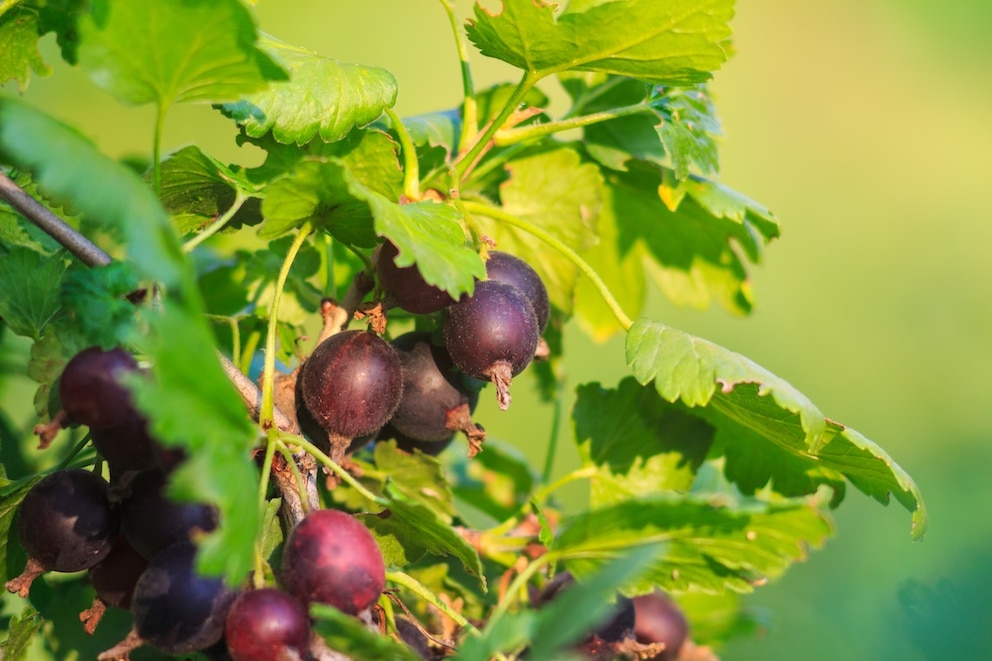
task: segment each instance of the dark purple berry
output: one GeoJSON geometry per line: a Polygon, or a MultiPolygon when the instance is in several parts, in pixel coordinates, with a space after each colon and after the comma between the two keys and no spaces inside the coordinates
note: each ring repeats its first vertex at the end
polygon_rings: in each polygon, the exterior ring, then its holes
{"type": "Polygon", "coordinates": [[[491,381],[496,385],[500,409],[506,409],[510,402],[509,388],[512,378],[521,372],[533,359],[539,337],[537,319],[532,305],[523,293],[512,285],[494,280],[477,282],[473,295],[448,308],[444,324],[445,345],[454,363],[470,376],[491,381]]]}
{"type": "Polygon", "coordinates": [[[122,475],[130,471],[143,471],[157,466],[154,442],[148,432],[147,420],[136,411],[132,411],[123,423],[109,427],[91,428],[91,435],[93,446],[107,462],[114,482],[122,475]]]}
{"type": "Polygon", "coordinates": [[[207,648],[222,639],[227,612],[237,593],[228,588],[220,578],[200,576],[195,569],[196,547],[189,543],[180,543],[169,547],[155,556],[139,579],[134,591],[131,607],[135,631],[143,642],[171,654],[187,654],[207,648]]]}
{"type": "Polygon", "coordinates": [[[426,332],[411,332],[396,338],[392,343],[400,359],[403,376],[403,394],[398,407],[389,422],[393,429],[401,435],[412,440],[430,443],[438,443],[450,440],[456,430],[469,434],[476,434],[478,429],[471,419],[471,413],[478,399],[478,392],[463,387],[459,374],[446,350],[431,343],[431,335],[426,332]]]}
{"type": "Polygon", "coordinates": [[[538,324],[539,332],[543,333],[548,323],[550,312],[550,305],[547,290],[542,280],[535,270],[523,260],[511,254],[498,251],[490,251],[486,267],[488,279],[505,282],[518,288],[528,299],[534,308],[538,324]]]}
{"type": "Polygon", "coordinates": [[[98,347],[90,347],[77,354],[65,366],[59,382],[59,394],[62,407],[70,421],[94,428],[103,428],[124,424],[132,413],[130,392],[121,382],[120,377],[128,373],[138,371],[138,366],[132,356],[119,347],[106,352],[98,347]]]}
{"type": "Polygon", "coordinates": [[[385,566],[381,552],[374,538],[364,525],[352,516],[338,510],[317,510],[309,513],[291,532],[285,544],[282,558],[283,584],[288,591],[302,601],[329,604],[348,614],[354,615],[364,610],[377,601],[385,586],[385,566]]]}
{"type": "Polygon", "coordinates": [[[7,590],[27,597],[32,580],[45,571],[72,572],[90,568],[105,558],[110,551],[120,527],[120,513],[109,497],[109,485],[101,476],[78,468],[51,473],[33,486],[23,499],[17,511],[17,531],[29,558],[24,574],[6,583],[7,590]]]}
{"type": "Polygon", "coordinates": [[[310,633],[310,624],[307,610],[300,601],[286,592],[273,588],[263,588],[242,593],[233,603],[227,615],[225,634],[228,650],[233,661],[275,661],[279,659],[304,658],[309,645],[310,633]]]}
{"type": "Polygon", "coordinates": [[[666,646],[662,654],[652,657],[652,661],[675,661],[688,635],[689,628],[687,620],[678,605],[659,589],[652,593],[633,598],[635,614],[634,630],[637,641],[641,643],[662,643],[666,646]]]}
{"type": "Polygon", "coordinates": [[[128,485],[130,493],[122,502],[121,509],[122,531],[137,552],[149,559],[165,548],[181,541],[191,541],[195,534],[212,531],[217,526],[217,512],[213,506],[201,503],[177,502],[166,495],[166,475],[158,469],[137,474],[128,485]]]}
{"type": "Polygon", "coordinates": [[[107,605],[125,609],[129,608],[136,583],[148,564],[148,560],[136,551],[127,540],[125,536],[120,535],[107,556],[88,571],[89,578],[98,598],[107,605]]]}
{"type": "Polygon", "coordinates": [[[429,314],[440,310],[455,302],[447,292],[426,283],[416,266],[397,267],[394,260],[399,253],[395,245],[388,241],[383,244],[379,255],[377,269],[380,284],[383,290],[390,294],[399,307],[413,314],[429,314]]]}
{"type": "Polygon", "coordinates": [[[372,332],[355,330],[338,333],[322,342],[302,366],[298,386],[303,404],[316,423],[327,432],[331,441],[333,459],[340,459],[353,439],[375,433],[390,419],[399,404],[402,391],[402,371],[399,358],[388,342],[372,332]]]}

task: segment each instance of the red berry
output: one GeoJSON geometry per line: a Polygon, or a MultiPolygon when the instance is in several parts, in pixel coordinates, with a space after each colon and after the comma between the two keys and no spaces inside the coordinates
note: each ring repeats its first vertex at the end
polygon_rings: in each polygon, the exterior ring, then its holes
{"type": "Polygon", "coordinates": [[[319,510],[309,513],[291,532],[286,542],[282,557],[283,583],[288,591],[302,601],[329,604],[348,614],[354,615],[364,610],[377,601],[385,586],[385,567],[381,551],[368,529],[354,517],[338,510],[319,510]]]}

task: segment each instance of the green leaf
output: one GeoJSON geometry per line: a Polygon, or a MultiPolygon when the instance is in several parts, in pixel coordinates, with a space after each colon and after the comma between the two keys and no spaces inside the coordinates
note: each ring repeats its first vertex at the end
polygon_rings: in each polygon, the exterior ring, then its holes
{"type": "Polygon", "coordinates": [[[478,579],[485,591],[486,580],[478,552],[440,515],[431,507],[417,501],[409,499],[387,482],[384,492],[388,514],[381,513],[373,517],[365,517],[366,524],[380,536],[385,537],[392,536],[402,547],[407,558],[418,558],[424,551],[439,557],[453,556],[460,560],[467,572],[478,579]]]}
{"type": "Polygon", "coordinates": [[[357,618],[350,616],[331,606],[315,603],[310,605],[310,614],[314,621],[314,630],[327,644],[329,648],[357,661],[421,661],[421,657],[406,645],[369,628],[357,618]]]}
{"type": "Polygon", "coordinates": [[[555,16],[555,5],[539,0],[504,0],[502,11],[494,15],[477,3],[474,21],[468,21],[468,36],[484,55],[499,59],[539,77],[567,70],[593,71],[632,76],[660,84],[681,85],[703,82],[728,59],[724,44],[731,32],[728,24],[733,14],[733,0],[683,0],[668,2],[652,0],[631,0],[624,3],[604,0],[573,0],[561,14],[555,16]]]}
{"type": "Polygon", "coordinates": [[[0,570],[3,574],[4,582],[19,575],[24,568],[25,556],[21,549],[17,531],[14,523],[17,509],[27,493],[43,476],[38,475],[13,482],[9,482],[5,479],[0,481],[0,528],[0,570]],[[12,553],[12,549],[19,551],[12,553]]]}
{"type": "MultiPolygon", "coordinates": [[[[642,244],[625,245],[620,236],[620,226],[623,221],[616,216],[617,203],[614,199],[616,189],[606,185],[603,189],[603,203],[597,221],[599,241],[582,253],[582,257],[602,279],[626,314],[635,317],[640,314],[643,307],[647,289],[644,266],[645,250],[642,244]]],[[[596,341],[602,342],[623,330],[613,313],[591,281],[583,277],[576,281],[574,311],[580,327],[596,341]]]]}
{"type": "Polygon", "coordinates": [[[268,81],[285,79],[285,74],[255,42],[258,36],[253,16],[239,0],[163,0],[148,3],[123,0],[92,0],[90,13],[79,19],[79,60],[96,84],[122,101],[136,105],[154,103],[163,109],[174,103],[234,100],[243,94],[264,89],[268,81]]]}
{"type": "MultiPolygon", "coordinates": [[[[184,235],[202,228],[230,209],[238,192],[248,195],[254,193],[253,186],[240,175],[194,146],[188,146],[166,157],[160,165],[160,201],[172,217],[178,233],[184,235]]],[[[245,206],[229,222],[228,227],[255,224],[261,220],[257,215],[257,207],[251,209],[245,206]]],[[[150,174],[145,176],[150,180],[150,174]]]]}
{"type": "Polygon", "coordinates": [[[592,476],[590,504],[594,508],[612,505],[633,497],[665,491],[689,491],[713,441],[714,429],[704,421],[661,399],[653,389],[644,388],[629,378],[622,381],[616,389],[607,390],[594,383],[579,387],[573,414],[576,440],[584,466],[596,467],[596,473],[592,476]]]}
{"type": "Polygon", "coordinates": [[[288,164],[288,174],[268,186],[262,208],[265,223],[258,233],[263,238],[275,238],[307,222],[325,230],[345,244],[371,249],[377,242],[372,212],[364,196],[366,192],[378,194],[390,199],[398,199],[402,186],[402,174],[395,151],[396,145],[388,135],[380,131],[363,131],[341,142],[311,150],[314,155],[294,164],[288,164]],[[358,186],[353,190],[352,181],[358,186]]]}
{"type": "Polygon", "coordinates": [[[745,508],[733,509],[719,506],[697,497],[656,495],[623,501],[615,505],[580,514],[564,522],[552,551],[562,557],[567,567],[579,578],[598,570],[605,560],[643,545],[661,544],[648,572],[621,587],[624,592],[639,594],[650,592],[657,586],[667,591],[678,593],[691,590],[718,593],[728,589],[744,593],[752,591],[755,583],[780,576],[791,563],[806,559],[808,547],[820,547],[831,532],[831,525],[818,510],[804,504],[771,505],[758,503],[745,508]]]}
{"type": "MultiPolygon", "coordinates": [[[[277,277],[293,238],[284,237],[270,243],[267,250],[261,250],[251,253],[239,251],[238,257],[245,260],[237,270],[236,285],[240,285],[239,297],[247,296],[246,304],[267,319],[275,291],[277,277]]],[[[280,321],[289,324],[302,325],[318,311],[323,295],[310,281],[320,267],[321,256],[313,245],[305,245],[300,250],[292,265],[283,290],[279,314],[280,321]]],[[[232,307],[238,304],[231,301],[232,307]]]]}
{"type": "Polygon", "coordinates": [[[17,82],[18,91],[23,93],[28,85],[31,72],[41,76],[51,75],[51,69],[44,61],[38,48],[40,31],[38,14],[31,7],[21,6],[0,15],[0,87],[13,80],[17,82]]]}
{"type": "Polygon", "coordinates": [[[485,441],[485,450],[471,460],[463,459],[450,467],[454,477],[453,491],[459,500],[489,515],[494,520],[492,524],[504,521],[517,512],[528,500],[539,477],[527,457],[515,447],[490,438],[485,441]]]}
{"type": "MultiPolygon", "coordinates": [[[[578,153],[569,148],[562,147],[511,161],[506,165],[510,178],[499,187],[503,210],[547,231],[573,249],[580,252],[596,242],[595,222],[601,206],[603,182],[596,165],[581,162],[578,153]]],[[[499,250],[514,254],[530,264],[538,273],[548,290],[551,303],[564,312],[570,312],[578,271],[571,261],[551,249],[541,240],[520,229],[481,215],[476,218],[483,232],[496,241],[499,250]]]]}
{"type": "MultiPolygon", "coordinates": [[[[533,633],[537,623],[537,612],[530,610],[522,611],[499,618],[489,623],[482,636],[465,635],[460,642],[453,661],[490,661],[502,653],[523,649],[534,638],[533,633]]],[[[557,661],[574,661],[571,659],[559,657],[557,661]]]]}
{"type": "Polygon", "coordinates": [[[72,318],[77,332],[84,338],[87,345],[98,345],[106,349],[119,346],[133,325],[135,317],[135,305],[126,297],[138,290],[138,280],[130,264],[116,262],[102,267],[70,269],[62,282],[61,295],[62,306],[72,318]]]}
{"type": "Polygon", "coordinates": [[[87,0],[43,0],[39,8],[39,35],[45,35],[50,32],[54,32],[64,60],[68,63],[73,65],[77,64],[77,58],[79,39],[77,24],[80,15],[88,9],[87,0]]]}
{"type": "Polygon", "coordinates": [[[232,584],[238,584],[252,567],[255,537],[259,524],[258,504],[254,497],[245,498],[245,486],[257,484],[258,476],[249,451],[255,446],[257,431],[249,420],[243,403],[224,373],[214,352],[214,342],[202,317],[194,316],[167,298],[161,311],[150,312],[143,318],[151,327],[150,336],[133,338],[152,364],[151,378],[134,378],[129,381],[138,408],[148,416],[152,435],[164,444],[185,449],[188,458],[170,477],[170,494],[180,500],[213,503],[221,513],[217,530],[201,539],[198,568],[208,574],[224,573],[232,584]]]}
{"type": "Polygon", "coordinates": [[[648,258],[648,269],[666,295],[676,303],[703,308],[715,297],[729,310],[742,313],[749,312],[753,304],[746,262],[759,263],[766,242],[778,235],[778,225],[768,212],[755,203],[717,184],[704,180],[690,180],[674,189],[665,189],[664,172],[653,166],[631,163],[629,173],[610,173],[607,179],[611,208],[604,215],[615,220],[617,226],[616,251],[624,255],[640,245],[648,258]],[[681,192],[681,199],[662,198],[658,191],[681,192]]]}
{"type": "Polygon", "coordinates": [[[222,112],[237,122],[250,137],[260,137],[271,131],[277,142],[303,145],[318,136],[326,143],[343,139],[351,130],[369,125],[395,104],[398,88],[392,73],[382,68],[341,63],[308,50],[266,38],[263,42],[266,51],[290,72],[289,81],[275,83],[241,101],[222,105],[222,112]]]}
{"type": "MultiPolygon", "coordinates": [[[[790,453],[817,465],[844,475],[859,489],[885,504],[892,493],[912,514],[914,538],[921,538],[926,532],[927,515],[919,489],[906,472],[879,447],[854,430],[829,420],[803,395],[790,384],[741,355],[708,341],[651,320],[638,319],[628,332],[626,349],[627,361],[636,379],[643,385],[653,382],[660,396],[670,402],[680,400],[689,407],[708,406],[720,414],[700,413],[721,427],[729,423],[744,427],[790,453]]],[[[819,482],[830,483],[831,473],[815,472],[819,482]]],[[[739,433],[724,437],[742,439],[746,442],[749,436],[739,433]]]]}
{"type": "Polygon", "coordinates": [[[718,148],[714,138],[723,133],[715,114],[715,108],[705,87],[700,85],[689,89],[675,89],[667,91],[653,104],[661,120],[656,129],[669,158],[677,179],[682,180],[687,179],[692,164],[703,174],[713,174],[719,171],[718,148]]]}
{"type": "Polygon", "coordinates": [[[425,506],[434,510],[446,523],[450,523],[455,513],[451,488],[443,473],[441,463],[437,458],[421,453],[410,454],[397,449],[395,441],[377,442],[374,450],[375,464],[377,469],[389,476],[391,487],[403,495],[412,502],[419,502],[425,506]]]}
{"type": "Polygon", "coordinates": [[[32,172],[39,189],[48,197],[69,204],[85,218],[97,219],[103,225],[119,229],[127,239],[129,257],[139,269],[143,277],[171,286],[189,282],[181,247],[168,218],[155,196],[139,177],[126,167],[99,153],[91,143],[74,130],[13,98],[0,96],[0,156],[15,164],[32,172]]]}
{"type": "Polygon", "coordinates": [[[41,630],[44,620],[39,613],[30,607],[26,607],[19,617],[12,618],[9,624],[9,630],[7,638],[0,645],[0,656],[6,661],[26,661],[30,645],[35,635],[41,630]]]}
{"type": "Polygon", "coordinates": [[[45,257],[29,249],[17,247],[5,254],[0,254],[0,315],[16,334],[39,340],[45,327],[60,309],[59,289],[62,277],[66,270],[66,263],[62,256],[45,257]]]}

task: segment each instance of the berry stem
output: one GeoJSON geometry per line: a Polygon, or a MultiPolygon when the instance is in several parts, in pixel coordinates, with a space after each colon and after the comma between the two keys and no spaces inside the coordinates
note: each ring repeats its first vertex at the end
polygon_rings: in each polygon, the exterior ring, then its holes
{"type": "Polygon", "coordinates": [[[236,193],[234,201],[227,211],[222,214],[203,231],[186,242],[183,246],[183,251],[186,253],[192,252],[195,248],[221,230],[234,216],[242,207],[249,197],[239,189],[236,193]]]}
{"type": "Polygon", "coordinates": [[[403,195],[411,201],[415,201],[421,198],[419,183],[419,166],[415,147],[412,138],[397,113],[391,108],[386,108],[385,113],[389,118],[393,128],[396,132],[402,148],[404,163],[403,195]]]}
{"type": "Polygon", "coordinates": [[[160,197],[161,185],[161,150],[165,119],[167,108],[163,100],[160,99],[156,106],[156,110],[153,139],[152,162],[152,178],[153,190],[157,198],[160,197]]]}
{"type": "Polygon", "coordinates": [[[591,280],[624,331],[628,331],[634,323],[624,311],[608,287],[595,270],[572,249],[556,237],[543,229],[531,223],[506,212],[500,208],[486,203],[465,200],[462,207],[469,212],[490,217],[518,228],[546,242],[571,261],[584,274],[591,280]]]}
{"type": "Polygon", "coordinates": [[[354,489],[361,495],[367,499],[383,507],[389,507],[389,500],[374,494],[366,488],[347,471],[334,461],[318,447],[302,438],[295,436],[282,436],[282,443],[296,445],[315,457],[318,461],[329,469],[339,478],[354,489]]]}
{"type": "Polygon", "coordinates": [[[409,590],[435,607],[461,627],[478,636],[479,630],[463,616],[440,599],[430,590],[410,575],[400,571],[386,571],[386,578],[387,582],[393,583],[409,590]]]}
{"type": "Polygon", "coordinates": [[[469,59],[469,52],[456,15],[453,4],[450,0],[440,0],[447,15],[454,37],[460,64],[464,100],[462,107],[462,128],[457,153],[463,153],[475,138],[478,132],[478,112],[474,89],[474,84],[469,59]]]}
{"type": "Polygon", "coordinates": [[[300,228],[288,250],[279,272],[275,286],[268,322],[262,379],[262,400],[259,415],[259,422],[263,429],[268,429],[274,425],[274,405],[273,394],[275,370],[276,346],[279,307],[281,303],[282,294],[292,265],[298,253],[306,239],[312,231],[310,223],[306,222],[300,228]]]}

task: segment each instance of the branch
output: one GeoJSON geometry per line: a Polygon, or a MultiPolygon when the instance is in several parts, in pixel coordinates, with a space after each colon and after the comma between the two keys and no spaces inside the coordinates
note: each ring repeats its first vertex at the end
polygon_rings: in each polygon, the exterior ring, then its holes
{"type": "Polygon", "coordinates": [[[20,187],[0,169],[0,197],[6,201],[18,212],[48,234],[83,263],[89,266],[105,266],[113,260],[110,256],[75,230],[20,187]]]}

